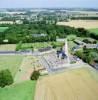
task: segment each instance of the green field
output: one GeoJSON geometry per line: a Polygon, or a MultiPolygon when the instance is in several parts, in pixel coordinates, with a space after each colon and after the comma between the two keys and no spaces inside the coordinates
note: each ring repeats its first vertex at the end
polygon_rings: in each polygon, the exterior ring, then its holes
{"type": "Polygon", "coordinates": [[[38,49],[47,47],[52,46],[52,43],[56,45],[58,47],[62,45],[62,43],[60,42],[38,42],[36,43],[23,43],[21,49],[23,50],[28,49],[32,49],[33,46],[34,49],[38,49]]]}
{"type": "Polygon", "coordinates": [[[93,33],[98,34],[98,28],[94,28],[96,29],[89,29],[89,31],[93,33]]]}
{"type": "Polygon", "coordinates": [[[0,56],[0,70],[7,69],[9,69],[11,72],[13,76],[13,78],[18,70],[18,68],[19,68],[23,58],[23,56],[18,56],[20,55],[15,56],[17,55],[13,56],[6,56],[2,55],[4,56],[0,56]]]}
{"type": "Polygon", "coordinates": [[[37,49],[41,48],[46,47],[51,45],[47,42],[42,42],[44,43],[39,42],[37,43],[23,43],[22,45],[22,49],[31,49],[32,47],[36,49],[37,49]]]}
{"type": "Polygon", "coordinates": [[[35,91],[36,81],[25,81],[25,82],[18,84],[13,85],[8,87],[2,88],[0,88],[0,100],[34,100],[34,95],[35,91]]]}
{"type": "Polygon", "coordinates": [[[0,27],[0,32],[3,32],[9,28],[7,27],[0,27]]]}

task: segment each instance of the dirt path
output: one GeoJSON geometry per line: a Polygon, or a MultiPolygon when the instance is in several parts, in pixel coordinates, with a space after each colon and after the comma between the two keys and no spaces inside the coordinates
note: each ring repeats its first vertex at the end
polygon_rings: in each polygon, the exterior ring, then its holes
{"type": "Polygon", "coordinates": [[[14,77],[14,82],[17,83],[27,80],[31,79],[30,78],[30,76],[33,71],[33,68],[32,59],[33,61],[32,56],[25,56],[20,67],[20,68],[16,74],[15,79],[14,77]]]}

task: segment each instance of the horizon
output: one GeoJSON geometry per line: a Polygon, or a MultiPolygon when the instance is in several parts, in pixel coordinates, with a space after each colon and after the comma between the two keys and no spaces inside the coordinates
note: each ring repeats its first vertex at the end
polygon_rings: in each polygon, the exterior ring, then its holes
{"type": "Polygon", "coordinates": [[[9,7],[11,8],[7,7],[4,7],[0,8],[1,9],[98,9],[98,7],[94,8],[95,7],[84,7],[86,8],[82,7],[78,8],[80,7],[9,7]]]}
{"type": "Polygon", "coordinates": [[[25,0],[20,0],[22,1],[16,0],[4,0],[0,1],[0,8],[89,8],[98,9],[97,3],[98,5],[98,0],[65,0],[67,1],[63,0],[53,0],[55,1],[49,0],[27,0],[29,1],[25,0]]]}

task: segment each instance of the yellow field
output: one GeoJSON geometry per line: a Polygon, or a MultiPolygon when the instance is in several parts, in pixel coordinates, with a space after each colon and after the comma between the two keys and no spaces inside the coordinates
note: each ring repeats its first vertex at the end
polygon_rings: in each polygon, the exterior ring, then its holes
{"type": "Polygon", "coordinates": [[[0,51],[14,51],[16,49],[16,45],[14,44],[6,44],[4,45],[0,45],[0,51]]]}
{"type": "Polygon", "coordinates": [[[48,76],[38,80],[37,87],[36,86],[36,91],[35,100],[98,100],[98,73],[91,69],[87,68],[80,68],[76,69],[70,70],[60,74],[52,75],[48,76]]]}
{"type": "Polygon", "coordinates": [[[67,26],[65,25],[77,28],[84,28],[89,29],[98,28],[98,20],[72,20],[68,22],[58,22],[57,25],[64,25],[67,26]]]}

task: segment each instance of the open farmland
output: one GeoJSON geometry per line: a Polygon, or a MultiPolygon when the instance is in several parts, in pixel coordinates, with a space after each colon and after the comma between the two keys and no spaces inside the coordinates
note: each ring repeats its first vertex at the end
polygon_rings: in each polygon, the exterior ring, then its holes
{"type": "Polygon", "coordinates": [[[11,72],[14,77],[19,68],[23,59],[23,56],[15,55],[17,56],[6,56],[2,55],[4,56],[0,56],[0,70],[9,69],[11,72]]]}
{"type": "Polygon", "coordinates": [[[36,81],[26,81],[24,82],[23,82],[19,84],[17,84],[3,88],[0,88],[0,100],[34,100],[34,95],[35,91],[36,81]]]}
{"type": "Polygon", "coordinates": [[[89,31],[98,35],[98,27],[94,29],[89,29],[89,31]]]}
{"type": "Polygon", "coordinates": [[[7,27],[0,27],[0,32],[3,32],[9,28],[7,27]]]}
{"type": "Polygon", "coordinates": [[[98,72],[97,72],[93,69],[88,68],[84,67],[85,68],[80,68],[76,69],[68,70],[65,72],[60,74],[52,75],[45,77],[41,79],[39,79],[38,84],[37,82],[36,93],[35,100],[98,100],[98,72]]]}
{"type": "Polygon", "coordinates": [[[89,29],[98,28],[98,20],[72,20],[68,22],[58,22],[57,25],[62,25],[69,26],[77,28],[84,28],[89,29]]]}

